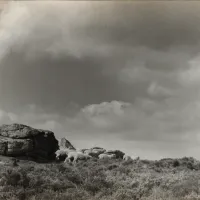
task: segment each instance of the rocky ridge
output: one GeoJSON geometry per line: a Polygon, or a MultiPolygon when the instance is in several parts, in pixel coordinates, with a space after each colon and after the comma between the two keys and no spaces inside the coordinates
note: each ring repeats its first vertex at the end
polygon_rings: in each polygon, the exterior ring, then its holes
{"type": "Polygon", "coordinates": [[[59,148],[58,143],[52,131],[37,129],[31,127],[26,125],[20,124],[15,124],[4,125],[0,126],[0,155],[9,156],[25,156],[35,158],[54,159],[55,155],[55,151],[59,148]]]}

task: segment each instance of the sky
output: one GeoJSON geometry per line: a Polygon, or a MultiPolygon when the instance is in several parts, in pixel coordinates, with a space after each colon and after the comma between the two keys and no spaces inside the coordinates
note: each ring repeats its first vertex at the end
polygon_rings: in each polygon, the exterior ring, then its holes
{"type": "Polygon", "coordinates": [[[71,1],[10,1],[6,3],[2,1],[0,5],[0,124],[21,123],[37,128],[52,130],[57,138],[66,137],[76,148],[88,148],[94,146],[99,146],[109,149],[120,149],[129,155],[149,159],[158,159],[166,157],[177,157],[192,156],[200,160],[200,27],[200,2],[144,2],[84,1],[75,2],[71,1]]]}

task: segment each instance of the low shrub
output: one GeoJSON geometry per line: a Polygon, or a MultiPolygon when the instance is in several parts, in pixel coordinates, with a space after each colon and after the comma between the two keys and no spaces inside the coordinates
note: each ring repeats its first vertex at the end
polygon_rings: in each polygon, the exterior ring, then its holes
{"type": "Polygon", "coordinates": [[[141,161],[124,161],[119,159],[115,160],[91,160],[87,162],[81,162],[74,165],[61,163],[38,164],[33,162],[27,163],[18,162],[18,166],[2,166],[0,169],[0,199],[11,200],[67,200],[136,200],[170,200],[193,199],[198,199],[200,195],[200,177],[199,168],[200,164],[197,160],[190,158],[183,158],[181,159],[164,159],[157,161],[139,160],[141,161]]]}

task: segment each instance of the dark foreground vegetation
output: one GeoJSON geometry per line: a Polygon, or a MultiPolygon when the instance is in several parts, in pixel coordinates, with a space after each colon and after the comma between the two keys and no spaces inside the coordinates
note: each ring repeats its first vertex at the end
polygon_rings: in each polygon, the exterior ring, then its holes
{"type": "Polygon", "coordinates": [[[0,199],[5,200],[59,200],[144,200],[167,200],[200,199],[200,162],[192,158],[183,158],[181,159],[165,159],[157,161],[137,160],[128,161],[116,160],[99,160],[93,159],[87,162],[80,162],[75,165],[60,163],[39,164],[34,162],[26,161],[20,161],[17,166],[13,166],[12,162],[6,162],[0,166],[0,199]]]}

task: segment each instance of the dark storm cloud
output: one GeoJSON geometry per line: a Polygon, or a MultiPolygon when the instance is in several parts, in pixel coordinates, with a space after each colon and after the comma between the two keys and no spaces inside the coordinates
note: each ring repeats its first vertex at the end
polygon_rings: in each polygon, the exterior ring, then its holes
{"type": "MultiPolygon", "coordinates": [[[[74,102],[81,106],[93,103],[100,103],[103,101],[110,101],[114,99],[124,98],[120,95],[123,90],[124,86],[115,78],[105,76],[102,72],[104,68],[109,67],[103,65],[101,61],[97,58],[86,57],[80,59],[70,56],[65,56],[52,59],[50,55],[43,55],[40,59],[29,61],[24,60],[23,53],[12,56],[12,59],[6,59],[2,66],[6,66],[1,69],[0,79],[1,103],[3,105],[9,104],[9,106],[32,104],[36,104],[40,106],[44,106],[50,109],[55,109],[60,112],[64,111],[63,108],[67,106],[70,102],[74,102]],[[5,79],[4,77],[10,77],[5,79]]],[[[14,108],[8,107],[12,109],[14,108]]]]}
{"type": "Polygon", "coordinates": [[[188,2],[183,3],[177,2],[124,2],[118,2],[116,3],[111,3],[107,5],[99,3],[95,10],[89,23],[84,28],[82,31],[90,37],[101,38],[108,43],[118,44],[124,46],[146,46],[150,48],[154,48],[160,50],[166,50],[172,47],[181,45],[183,48],[188,45],[195,46],[199,41],[200,24],[199,21],[200,16],[199,13],[200,10],[198,2],[192,4],[188,2]]]}
{"type": "MultiPolygon", "coordinates": [[[[199,40],[199,16],[198,12],[200,7],[180,4],[159,3],[119,2],[90,3],[83,2],[79,4],[69,2],[70,7],[67,9],[75,9],[74,13],[70,12],[66,13],[67,2],[58,4],[52,3],[47,4],[43,3],[34,4],[25,2],[22,14],[19,19],[19,25],[14,24],[15,29],[9,43],[11,53],[8,52],[1,65],[4,68],[1,73],[1,90],[3,94],[2,104],[8,104],[12,105],[12,101],[23,104],[34,103],[41,105],[48,105],[53,108],[58,106],[62,107],[72,101],[82,105],[93,103],[98,103],[115,99],[126,101],[134,101],[134,96],[141,95],[145,95],[143,91],[146,85],[141,84],[137,87],[130,87],[122,85],[118,80],[118,74],[121,69],[126,67],[126,62],[131,60],[131,62],[138,59],[145,61],[145,67],[155,70],[162,68],[172,70],[180,66],[182,67],[187,66],[186,60],[191,50],[190,46],[196,45],[199,40]],[[179,45],[188,47],[185,54],[173,56],[173,51],[168,53],[164,53],[155,50],[164,50],[177,47],[179,45]],[[147,50],[141,51],[138,55],[138,47],[145,46],[147,50]],[[18,37],[19,39],[12,40],[15,36],[17,31],[22,33],[18,37]],[[38,11],[37,17],[33,15],[38,11]],[[2,78],[8,76],[12,78],[2,78]]],[[[13,12],[13,19],[20,11],[14,12],[18,5],[13,4],[10,12],[13,12]]],[[[12,13],[7,23],[12,23],[12,13]]],[[[11,27],[8,31],[12,32],[11,27]]]]}

